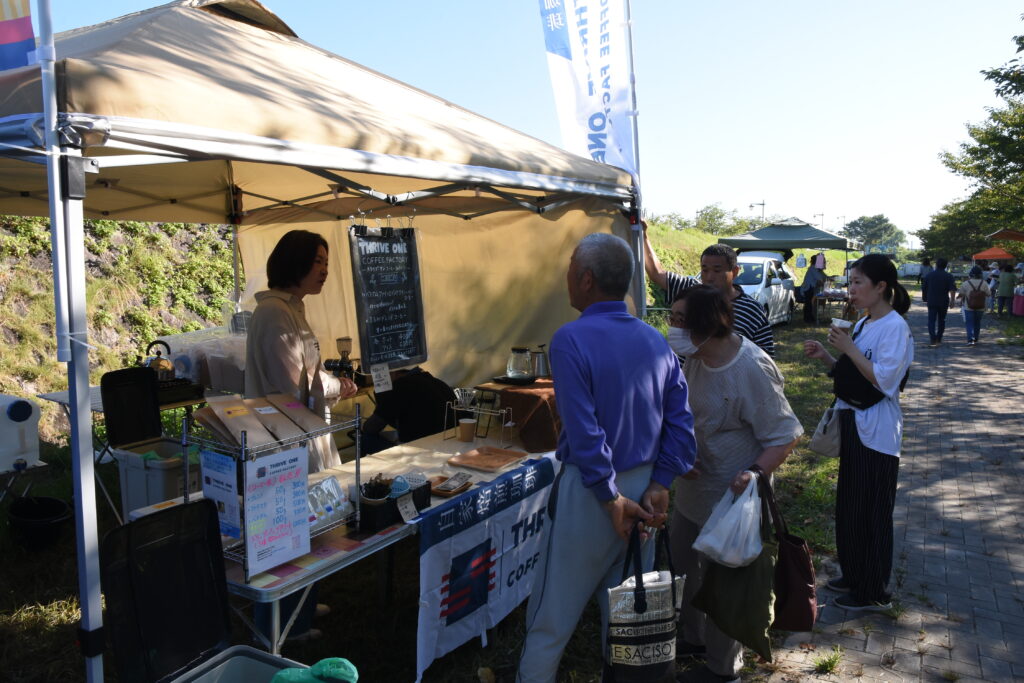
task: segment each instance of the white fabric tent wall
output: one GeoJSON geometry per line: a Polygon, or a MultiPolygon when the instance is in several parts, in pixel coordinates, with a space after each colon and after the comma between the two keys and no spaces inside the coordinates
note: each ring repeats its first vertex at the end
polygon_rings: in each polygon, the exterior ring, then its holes
{"type": "MultiPolygon", "coordinates": [[[[569,306],[565,280],[568,258],[577,240],[593,231],[612,232],[628,240],[630,230],[625,218],[604,203],[593,201],[541,216],[524,212],[496,214],[466,221],[444,216],[423,216],[415,219],[429,360],[423,366],[452,386],[473,384],[503,373],[510,346],[547,344],[555,329],[578,314],[569,306]]],[[[324,358],[335,356],[335,338],[351,335],[358,358],[358,323],[355,312],[348,234],[349,220],[248,226],[239,230],[239,244],[247,280],[246,293],[266,287],[265,264],[271,250],[284,233],[293,229],[308,229],[324,236],[330,246],[330,276],[322,294],[305,298],[307,317],[318,338],[324,358]]],[[[253,301],[242,301],[243,308],[252,308],[253,301]]]]}

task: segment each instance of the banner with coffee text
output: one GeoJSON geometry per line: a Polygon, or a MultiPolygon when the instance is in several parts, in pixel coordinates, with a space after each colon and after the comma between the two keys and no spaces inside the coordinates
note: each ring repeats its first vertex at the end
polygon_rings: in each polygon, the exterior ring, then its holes
{"type": "Polygon", "coordinates": [[[420,603],[417,640],[417,681],[433,661],[476,636],[483,636],[529,596],[540,558],[546,544],[546,532],[549,525],[546,507],[554,476],[553,459],[545,457],[529,462],[441,505],[424,511],[420,523],[420,603]]]}
{"type": "Polygon", "coordinates": [[[635,118],[632,101],[629,28],[627,18],[627,0],[539,0],[549,70],[559,118],[563,147],[569,151],[637,174],[633,129],[635,118]]]}

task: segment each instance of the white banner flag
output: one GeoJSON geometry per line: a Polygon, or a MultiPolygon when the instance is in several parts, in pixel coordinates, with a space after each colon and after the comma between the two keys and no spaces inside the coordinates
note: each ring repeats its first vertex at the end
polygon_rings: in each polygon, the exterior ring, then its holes
{"type": "Polygon", "coordinates": [[[638,175],[633,130],[635,115],[633,110],[630,62],[630,43],[625,0],[539,0],[544,31],[547,56],[560,124],[563,146],[568,151],[625,169],[634,175],[638,175]]]}

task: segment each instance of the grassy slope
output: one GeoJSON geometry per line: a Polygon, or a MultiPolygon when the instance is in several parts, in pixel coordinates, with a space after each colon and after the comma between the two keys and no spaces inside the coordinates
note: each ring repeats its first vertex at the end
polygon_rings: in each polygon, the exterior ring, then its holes
{"type": "MultiPolygon", "coordinates": [[[[214,226],[156,225],[95,220],[86,226],[88,322],[91,382],[97,383],[104,372],[130,365],[155,335],[219,325],[220,309],[232,284],[230,234],[214,226]]],[[[0,507],[0,652],[4,681],[74,681],[83,679],[83,665],[73,646],[79,613],[75,544],[70,527],[55,547],[32,553],[13,543],[9,537],[6,510],[10,496],[0,507]]],[[[55,359],[53,279],[49,253],[49,228],[45,219],[1,216],[0,221],[0,369],[0,392],[30,398],[39,393],[66,389],[66,368],[55,359]]],[[[72,501],[72,485],[67,444],[67,421],[55,403],[39,402],[44,414],[40,425],[42,458],[49,466],[20,481],[12,493],[21,493],[28,482],[32,483],[31,493],[72,501]]],[[[115,501],[120,501],[117,466],[105,465],[99,471],[115,501]]],[[[98,506],[100,534],[116,523],[103,501],[98,506]]]]}

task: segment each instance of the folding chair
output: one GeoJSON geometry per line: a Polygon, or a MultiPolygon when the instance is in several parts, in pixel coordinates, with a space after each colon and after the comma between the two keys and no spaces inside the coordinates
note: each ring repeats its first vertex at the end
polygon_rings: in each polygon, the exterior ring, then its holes
{"type": "Polygon", "coordinates": [[[175,681],[222,681],[269,680],[278,669],[305,666],[243,645],[228,648],[230,629],[228,597],[216,506],[208,499],[157,511],[109,532],[101,545],[101,577],[106,600],[106,623],[120,681],[140,682],[175,681]]]}

